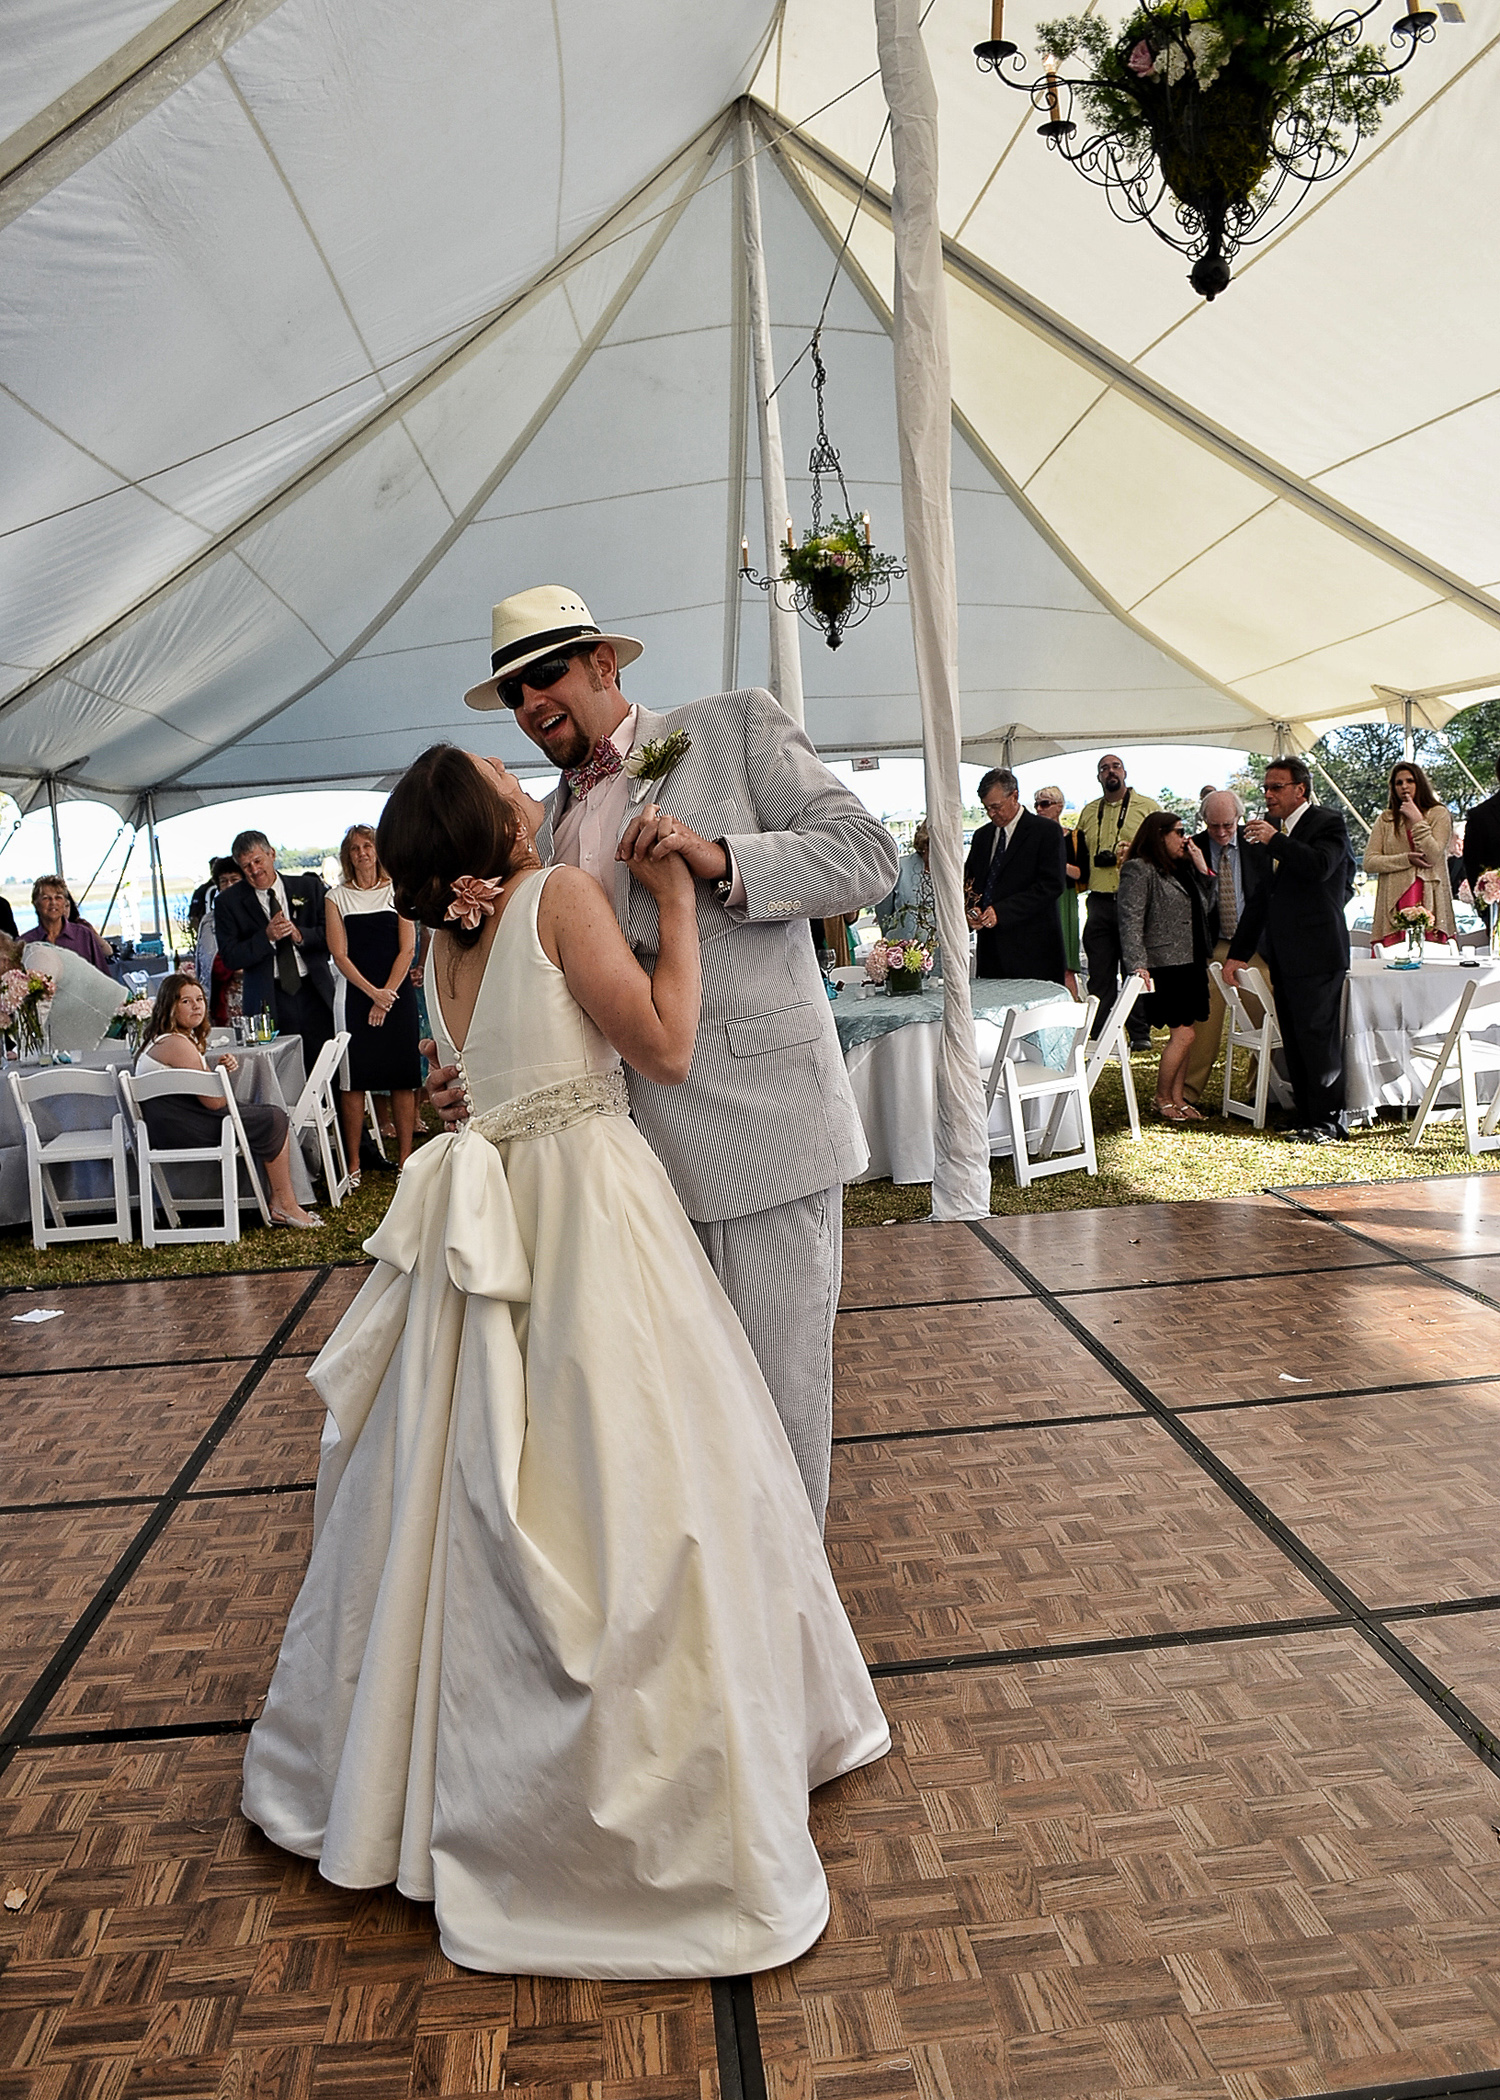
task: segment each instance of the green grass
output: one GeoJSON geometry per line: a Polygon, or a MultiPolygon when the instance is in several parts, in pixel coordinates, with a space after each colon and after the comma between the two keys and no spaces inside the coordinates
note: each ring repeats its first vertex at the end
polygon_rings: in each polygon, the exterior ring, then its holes
{"type": "MultiPolygon", "coordinates": [[[[1132,1059],[1137,1097],[1143,1105],[1141,1142],[1131,1140],[1118,1065],[1108,1067],[1092,1100],[1099,1174],[1076,1172],[1049,1177],[1019,1190],[1008,1159],[992,1162],[991,1207],[992,1214],[1070,1210],[1165,1201],[1190,1201],[1240,1196],[1270,1187],[1378,1181],[1497,1170],[1500,1154],[1475,1157],[1465,1149],[1461,1120],[1429,1123],[1419,1151],[1406,1144],[1406,1126],[1399,1119],[1383,1120],[1345,1143],[1320,1146],[1293,1142],[1271,1130],[1258,1132],[1240,1118],[1227,1123],[1208,1113],[1219,1102],[1222,1068],[1216,1066],[1202,1101],[1205,1123],[1180,1127],[1158,1122],[1146,1108],[1154,1090],[1158,1053],[1155,1049],[1132,1059]]],[[[931,1208],[931,1187],[878,1181],[846,1188],[845,1226],[874,1225],[928,1216],[931,1208]]]]}

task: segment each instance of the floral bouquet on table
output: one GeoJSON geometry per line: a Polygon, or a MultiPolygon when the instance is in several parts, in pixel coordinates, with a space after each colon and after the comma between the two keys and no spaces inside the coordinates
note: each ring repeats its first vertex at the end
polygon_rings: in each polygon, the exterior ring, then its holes
{"type": "Polygon", "coordinates": [[[1486,868],[1474,881],[1471,894],[1474,902],[1488,914],[1492,957],[1500,959],[1500,908],[1500,868],[1486,868]]]}
{"type": "Polygon", "coordinates": [[[0,1031],[20,1057],[39,1055],[43,1047],[46,1026],[56,986],[52,976],[39,970],[16,966],[0,975],[0,1031]]]}
{"type": "Polygon", "coordinates": [[[1394,935],[1406,935],[1409,955],[1420,960],[1424,940],[1433,934],[1436,923],[1433,913],[1423,905],[1403,905],[1396,908],[1391,915],[1394,935]]]}
{"type": "Polygon", "coordinates": [[[122,1033],[128,1044],[132,1058],[138,1055],[143,1045],[145,1032],[154,1010],[154,1000],[146,994],[135,994],[125,1002],[119,1012],[122,1033]]]}
{"type": "Polygon", "coordinates": [[[914,940],[906,942],[879,941],[874,944],[866,958],[864,966],[866,977],[876,984],[883,984],[890,995],[914,994],[920,992],[924,979],[934,968],[934,948],[914,940]]]}

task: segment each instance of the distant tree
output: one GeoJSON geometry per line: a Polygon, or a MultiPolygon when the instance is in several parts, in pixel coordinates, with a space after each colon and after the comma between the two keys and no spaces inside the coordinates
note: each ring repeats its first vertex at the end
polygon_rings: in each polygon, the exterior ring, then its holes
{"type": "Polygon", "coordinates": [[[1500,701],[1489,701],[1467,709],[1451,721],[1447,733],[1454,748],[1483,786],[1479,791],[1466,780],[1462,799],[1456,799],[1456,807],[1466,809],[1495,790],[1500,753],[1500,701]]]}
{"type": "Polygon", "coordinates": [[[1156,798],[1163,809],[1181,818],[1191,829],[1196,829],[1198,809],[1198,803],[1183,797],[1164,785],[1157,792],[1156,798]]]}

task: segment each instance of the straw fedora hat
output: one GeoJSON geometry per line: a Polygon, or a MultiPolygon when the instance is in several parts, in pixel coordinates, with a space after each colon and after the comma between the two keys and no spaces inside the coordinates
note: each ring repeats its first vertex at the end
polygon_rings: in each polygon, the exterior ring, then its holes
{"type": "Polygon", "coordinates": [[[641,656],[644,644],[632,637],[601,631],[581,597],[562,586],[537,586],[510,596],[492,608],[492,676],[463,695],[467,706],[480,711],[501,707],[498,684],[519,674],[526,666],[584,639],[612,644],[622,668],[641,656]]]}

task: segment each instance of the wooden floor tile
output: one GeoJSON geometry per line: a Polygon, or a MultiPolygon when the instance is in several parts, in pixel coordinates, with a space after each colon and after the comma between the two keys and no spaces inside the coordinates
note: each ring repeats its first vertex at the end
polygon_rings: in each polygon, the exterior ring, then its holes
{"type": "Polygon", "coordinates": [[[951,2100],[1309,2094],[1500,2065],[1500,1857],[1491,1827],[1500,1816],[1500,1786],[1356,1637],[1341,1633],[1097,1661],[1048,1663],[881,1685],[896,1744],[892,1756],[815,1796],[813,1828],[833,1886],[830,1931],[801,1962],[755,1980],[771,2093],[951,2096],[951,2100]]]}
{"type": "Polygon", "coordinates": [[[1429,1259],[1427,1264],[1440,1273],[1471,1289],[1479,1291],[1500,1302],[1500,1255],[1463,1256],[1451,1259],[1429,1259]]]}
{"type": "Polygon", "coordinates": [[[52,1512],[0,1517],[0,1722],[8,1720],[95,1594],[146,1517],[141,1508],[114,1509],[52,1512]]]}
{"type": "Polygon", "coordinates": [[[1036,1213],[989,1219],[981,1229],[1013,1254],[1052,1291],[1088,1290],[1124,1284],[1187,1281],[1210,1276],[1275,1275],[1294,1270],[1347,1268],[1372,1264],[1390,1258],[1356,1243],[1329,1226],[1307,1219],[1272,1197],[1252,1197],[1212,1203],[1166,1203],[1070,1212],[1036,1213]]]}
{"type": "Polygon", "coordinates": [[[841,1309],[1027,1295],[1024,1288],[985,1248],[965,1224],[917,1221],[851,1230],[844,1235],[841,1309]]]}
{"type": "Polygon", "coordinates": [[[1333,1399],[1194,1417],[1192,1426],[1241,1479],[1368,1604],[1379,1606],[1500,1594],[1500,1385],[1333,1399]]]}
{"type": "Polygon", "coordinates": [[[352,1263],[332,1270],[313,1303],[296,1327],[282,1350],[284,1355],[316,1353],[332,1333],[338,1322],[371,1274],[374,1263],[352,1263]]]}
{"type": "Polygon", "coordinates": [[[0,1782],[0,1857],[7,1883],[28,1891],[21,1913],[0,1912],[0,2075],[0,2091],[91,2093],[150,2096],[207,2095],[209,2100],[315,2100],[316,2095],[441,2095],[519,2089],[533,2095],[577,2092],[605,2100],[716,2100],[712,2006],[707,1983],[589,1984],[483,1975],[459,1969],[441,1954],[429,1907],[408,1903],[393,1890],[345,1891],[321,1882],[313,1865],[279,1852],[238,1815],[242,1738],[20,1753],[0,1782]]]}
{"type": "Polygon", "coordinates": [[[1119,1292],[1069,1299],[1069,1310],[1167,1404],[1176,1407],[1223,1400],[1279,1397],[1309,1391],[1340,1391],[1377,1385],[1399,1385],[1500,1371],[1500,1312],[1462,1298],[1444,1285],[1404,1267],[1355,1270],[1320,1277],[1205,1284],[1185,1291],[1119,1292]]]}
{"type": "Polygon", "coordinates": [[[189,1365],[131,1372],[109,1371],[49,1375],[4,1382],[0,1387],[0,1502],[10,1504],[164,1492],[249,1367],[248,1359],[228,1364],[189,1365]]]}
{"type": "Polygon", "coordinates": [[[958,1426],[1096,1412],[1137,1412],[1137,1404],[1059,1324],[1045,1308],[1025,1299],[1001,1302],[840,1313],[835,1330],[835,1436],[868,1435],[896,1429],[958,1426]]]}
{"type": "Polygon", "coordinates": [[[199,1276],[189,1279],[10,1293],[5,1302],[11,1316],[38,1307],[57,1308],[64,1317],[36,1326],[8,1326],[7,1371],[41,1372],[139,1362],[189,1365],[209,1357],[257,1355],[310,1281],[306,1270],[199,1276]]]}
{"type": "Polygon", "coordinates": [[[310,1481],[316,1477],[320,1439],[327,1410],[307,1378],[308,1356],[280,1358],[256,1387],[243,1410],[201,1474],[197,1484],[201,1491],[217,1487],[260,1487],[310,1481]]]}
{"type": "Polygon", "coordinates": [[[1381,1184],[1349,1184],[1296,1190],[1300,1202],[1381,1241],[1392,1248],[1424,1260],[1465,1255],[1500,1253],[1500,1178],[1490,1172],[1381,1184]]]}
{"type": "Polygon", "coordinates": [[[1305,1616],[1329,1609],[1322,1597],[1174,1444],[1158,1423],[1133,1419],[836,1449],[826,1538],[839,1588],[868,1659],[885,1662],[1305,1616]]]}
{"type": "MultiPolygon", "coordinates": [[[[1435,1672],[1444,1687],[1450,1689],[1492,1733],[1500,1745],[1500,1611],[1448,1614],[1430,1619],[1392,1621],[1390,1631],[1435,1672]]],[[[1495,1836],[1500,1840],[1500,1816],[1496,1816],[1495,1836]]]]}
{"type": "Polygon", "coordinates": [[[274,1665],[287,1616],[305,1573],[311,1547],[312,1494],[300,1493],[259,1498],[194,1500],[179,1507],[85,1650],[39,1725],[42,1732],[151,1727],[194,1721],[232,1721],[258,1713],[274,1665]]]}

